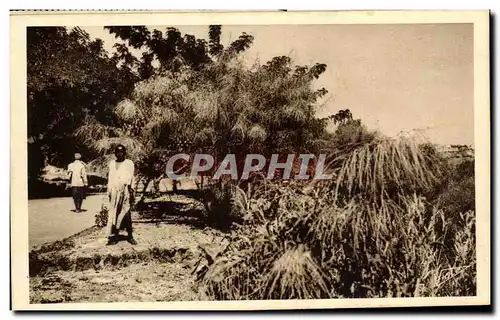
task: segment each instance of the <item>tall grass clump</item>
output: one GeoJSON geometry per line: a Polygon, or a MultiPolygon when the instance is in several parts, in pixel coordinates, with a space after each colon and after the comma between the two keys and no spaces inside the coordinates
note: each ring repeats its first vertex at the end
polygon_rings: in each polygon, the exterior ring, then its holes
{"type": "Polygon", "coordinates": [[[229,246],[214,261],[200,282],[213,299],[233,300],[238,299],[286,299],[309,298],[382,297],[456,296],[474,295],[476,291],[475,210],[448,212],[439,206],[439,202],[424,196],[449,174],[443,160],[433,147],[407,138],[374,141],[359,147],[347,154],[332,169],[337,176],[327,183],[310,185],[305,182],[256,182],[246,190],[239,189],[236,204],[244,213],[244,223],[232,233],[229,246]]]}
{"type": "Polygon", "coordinates": [[[366,199],[379,203],[384,199],[395,199],[404,194],[420,193],[434,185],[441,178],[443,161],[430,145],[424,144],[413,138],[401,137],[388,139],[379,139],[357,148],[347,155],[340,166],[335,182],[336,194],[346,196],[361,195],[366,199]]]}

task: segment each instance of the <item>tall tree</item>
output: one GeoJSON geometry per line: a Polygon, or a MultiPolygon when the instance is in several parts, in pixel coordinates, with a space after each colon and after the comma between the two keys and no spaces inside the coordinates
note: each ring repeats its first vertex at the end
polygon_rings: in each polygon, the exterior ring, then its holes
{"type": "MultiPolygon", "coordinates": [[[[248,69],[237,56],[251,45],[253,37],[244,33],[226,49],[217,45],[221,30],[217,27],[209,27],[209,43],[187,35],[183,37],[172,29],[168,29],[166,38],[153,43],[157,45],[177,44],[166,51],[162,51],[148,43],[148,33],[143,29],[129,27],[110,30],[128,40],[133,47],[144,46],[161,62],[155,75],[138,83],[130,98],[119,103],[115,111],[119,126],[111,127],[92,121],[80,128],[78,132],[83,141],[103,154],[118,142],[127,144],[136,160],[150,163],[148,159],[159,152],[169,154],[180,152],[208,152],[221,159],[228,153],[243,155],[254,152],[269,154],[320,150],[318,146],[325,132],[325,121],[315,118],[315,107],[319,98],[327,93],[326,89],[314,90],[310,84],[326,70],[326,65],[318,63],[312,66],[294,66],[290,58],[285,56],[275,57],[264,65],[257,65],[248,69]],[[170,63],[180,57],[183,64],[173,67],[170,63]],[[203,43],[206,49],[195,51],[197,43],[203,43]],[[206,52],[211,52],[209,61],[205,63],[206,52]],[[191,50],[186,50],[186,43],[191,50]]],[[[160,32],[154,30],[152,39],[160,32]]]]}
{"type": "MultiPolygon", "coordinates": [[[[151,76],[154,72],[160,71],[178,71],[183,67],[188,66],[194,70],[201,70],[208,64],[218,59],[229,59],[247,49],[253,43],[253,36],[244,33],[226,48],[220,43],[221,30],[221,26],[212,24],[209,28],[209,39],[208,44],[205,39],[197,39],[194,35],[185,34],[184,37],[178,29],[171,27],[167,27],[164,31],[156,29],[150,30],[145,26],[108,26],[104,28],[118,39],[122,40],[129,46],[135,49],[142,49],[144,53],[141,60],[134,61],[137,69],[138,69],[142,79],[146,79],[151,76]],[[157,62],[156,66],[153,62],[157,62]]],[[[125,60],[125,56],[120,58],[125,60]]]]}
{"type": "Polygon", "coordinates": [[[114,118],[111,108],[130,92],[137,78],[129,69],[117,67],[118,58],[109,58],[100,39],[91,40],[88,34],[79,28],[75,28],[69,31],[61,27],[28,27],[27,32],[27,84],[28,120],[29,174],[33,177],[37,176],[42,166],[48,162],[60,165],[67,161],[72,151],[69,147],[77,143],[72,136],[74,130],[90,115],[104,123],[111,124],[114,118]]]}

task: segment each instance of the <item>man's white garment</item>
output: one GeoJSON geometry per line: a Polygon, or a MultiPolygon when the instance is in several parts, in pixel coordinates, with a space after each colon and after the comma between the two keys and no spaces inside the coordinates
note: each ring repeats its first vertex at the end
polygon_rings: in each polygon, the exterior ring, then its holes
{"type": "Polygon", "coordinates": [[[120,189],[124,185],[128,185],[133,187],[134,181],[134,164],[130,159],[126,159],[120,163],[115,160],[111,160],[109,164],[108,170],[108,192],[110,192],[114,189],[120,189]]]}
{"type": "Polygon", "coordinates": [[[69,164],[68,167],[68,171],[71,175],[71,186],[74,187],[82,187],[87,185],[87,176],[85,167],[85,163],[79,160],[75,160],[75,161],[69,164]]]}
{"type": "Polygon", "coordinates": [[[130,216],[130,211],[132,198],[132,194],[130,193],[129,186],[134,188],[134,164],[131,160],[127,159],[122,162],[118,162],[114,160],[110,161],[109,165],[108,182],[108,188],[107,188],[109,204],[107,231],[108,236],[114,235],[113,234],[114,229],[118,230],[122,230],[122,222],[128,214],[130,216]]]}

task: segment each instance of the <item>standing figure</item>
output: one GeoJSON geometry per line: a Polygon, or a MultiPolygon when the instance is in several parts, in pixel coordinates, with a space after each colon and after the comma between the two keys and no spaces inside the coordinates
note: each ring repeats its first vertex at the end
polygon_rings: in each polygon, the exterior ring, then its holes
{"type": "Polygon", "coordinates": [[[126,229],[128,235],[127,241],[132,244],[137,244],[133,237],[132,230],[131,208],[134,202],[134,171],[135,169],[133,161],[126,159],[126,151],[124,145],[118,145],[115,150],[116,159],[109,162],[109,167],[107,193],[109,202],[109,209],[107,227],[108,245],[112,245],[117,243],[120,230],[126,229]]]}
{"type": "Polygon", "coordinates": [[[87,175],[85,167],[85,163],[81,159],[81,153],[75,153],[74,157],[75,161],[68,165],[68,169],[69,177],[71,185],[73,198],[75,207],[75,212],[79,213],[82,212],[81,207],[83,202],[85,189],[88,183],[87,180],[87,175]]]}

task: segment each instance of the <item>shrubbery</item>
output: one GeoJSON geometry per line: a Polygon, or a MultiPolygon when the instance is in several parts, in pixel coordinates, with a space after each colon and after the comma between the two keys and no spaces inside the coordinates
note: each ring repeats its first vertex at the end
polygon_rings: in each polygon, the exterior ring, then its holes
{"type": "MultiPolygon", "coordinates": [[[[235,205],[243,214],[244,223],[232,233],[230,244],[209,268],[202,282],[207,293],[214,299],[285,299],[308,298],[376,297],[457,296],[474,295],[476,291],[475,238],[475,210],[465,206],[439,207],[425,199],[421,194],[446,177],[445,165],[436,153],[425,152],[409,139],[375,141],[372,145],[356,149],[340,163],[336,182],[319,183],[313,186],[303,182],[286,183],[263,181],[246,190],[238,189],[234,194],[235,205]]],[[[455,187],[463,193],[467,182],[455,187]]]]}
{"type": "Polygon", "coordinates": [[[99,228],[103,228],[107,225],[108,219],[108,209],[103,205],[98,213],[96,213],[95,218],[95,226],[97,226],[99,228]]]}

